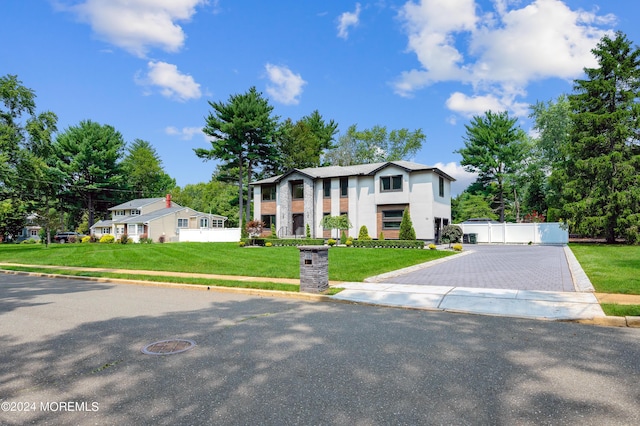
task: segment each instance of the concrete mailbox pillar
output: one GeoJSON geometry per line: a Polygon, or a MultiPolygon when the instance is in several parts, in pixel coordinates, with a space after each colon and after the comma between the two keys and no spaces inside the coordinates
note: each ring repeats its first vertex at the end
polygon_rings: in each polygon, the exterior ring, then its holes
{"type": "Polygon", "coordinates": [[[320,293],[328,289],[329,285],[328,274],[328,251],[329,247],[325,246],[299,246],[300,254],[300,292],[320,293]]]}

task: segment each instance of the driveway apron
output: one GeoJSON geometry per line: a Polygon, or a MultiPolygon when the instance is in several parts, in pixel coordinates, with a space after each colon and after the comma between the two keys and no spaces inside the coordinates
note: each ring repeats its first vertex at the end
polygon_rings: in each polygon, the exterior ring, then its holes
{"type": "Polygon", "coordinates": [[[480,288],[566,292],[574,292],[575,290],[563,246],[493,245],[466,245],[464,249],[473,252],[463,256],[453,256],[451,260],[391,278],[385,278],[384,283],[480,288]]]}

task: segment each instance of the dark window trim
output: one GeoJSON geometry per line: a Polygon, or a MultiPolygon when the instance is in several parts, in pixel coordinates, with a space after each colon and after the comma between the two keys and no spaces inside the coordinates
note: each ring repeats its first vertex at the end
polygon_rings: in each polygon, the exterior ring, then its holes
{"type": "Polygon", "coordinates": [[[303,200],[304,198],[304,182],[302,181],[292,181],[291,184],[291,194],[292,200],[303,200]],[[300,185],[302,189],[302,193],[300,197],[296,196],[296,188],[300,185]]]}
{"type": "Polygon", "coordinates": [[[380,176],[380,192],[398,192],[403,191],[403,182],[404,180],[402,175],[391,175],[387,176],[380,176]],[[389,189],[385,189],[384,184],[384,180],[388,180],[389,185],[389,189]],[[399,182],[399,187],[394,187],[394,184],[399,182]],[[397,180],[399,177],[399,181],[397,180]]]}
{"type": "Polygon", "coordinates": [[[444,197],[445,190],[444,189],[444,178],[441,176],[439,176],[439,195],[440,197],[444,197]]]}
{"type": "Polygon", "coordinates": [[[275,183],[270,185],[263,185],[262,188],[262,201],[275,201],[276,199],[276,187],[275,183]],[[269,197],[265,197],[268,193],[269,197]],[[265,189],[269,189],[266,192],[265,189]]]}
{"type": "Polygon", "coordinates": [[[348,178],[340,178],[340,194],[341,198],[348,198],[348,178]]]}
{"type": "Polygon", "coordinates": [[[404,210],[394,209],[388,210],[382,210],[382,230],[399,230],[401,221],[402,221],[402,217],[404,210]],[[395,214],[392,216],[386,216],[391,213],[395,214]]]}

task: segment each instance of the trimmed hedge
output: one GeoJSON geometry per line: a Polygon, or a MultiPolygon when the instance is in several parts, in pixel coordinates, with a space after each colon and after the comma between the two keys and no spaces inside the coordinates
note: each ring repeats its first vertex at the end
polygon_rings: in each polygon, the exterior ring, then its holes
{"type": "Polygon", "coordinates": [[[294,239],[272,238],[242,238],[240,242],[244,242],[246,246],[255,245],[264,246],[268,240],[274,247],[279,246],[289,246],[312,245],[324,245],[325,242],[324,239],[318,239],[304,238],[294,239]]]}
{"type": "Polygon", "coordinates": [[[426,242],[417,240],[353,240],[353,247],[368,248],[404,248],[423,249],[426,242]]]}

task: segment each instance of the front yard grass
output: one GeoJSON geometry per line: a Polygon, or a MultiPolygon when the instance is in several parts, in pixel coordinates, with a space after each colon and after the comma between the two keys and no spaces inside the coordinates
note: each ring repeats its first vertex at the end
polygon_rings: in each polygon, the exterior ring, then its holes
{"type": "MultiPolygon", "coordinates": [[[[74,266],[113,269],[128,269],[216,274],[226,275],[280,278],[299,278],[299,250],[295,247],[239,247],[237,243],[190,243],[144,244],[54,244],[47,247],[40,245],[0,245],[0,262],[29,264],[48,266],[74,266]]],[[[333,247],[329,251],[329,279],[335,281],[362,281],[368,277],[454,254],[446,251],[402,249],[369,249],[333,247]]]]}
{"type": "MultiPolygon", "coordinates": [[[[636,295],[640,294],[640,246],[588,244],[571,244],[570,247],[595,288],[596,292],[607,293],[632,294],[636,295]]],[[[603,310],[607,316],[640,316],[640,305],[606,304],[601,304],[603,310]]]]}
{"type": "Polygon", "coordinates": [[[571,244],[570,247],[595,288],[597,292],[606,293],[631,294],[640,295],[640,246],[584,244],[571,244]]]}

